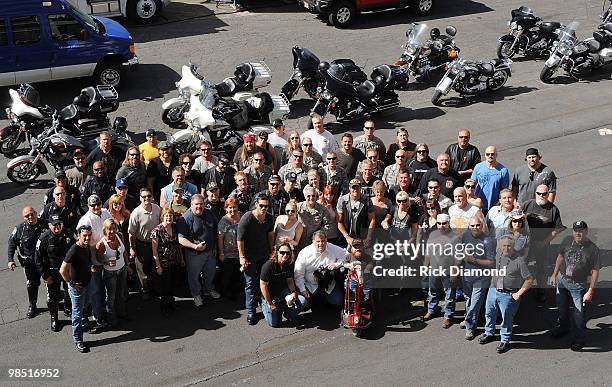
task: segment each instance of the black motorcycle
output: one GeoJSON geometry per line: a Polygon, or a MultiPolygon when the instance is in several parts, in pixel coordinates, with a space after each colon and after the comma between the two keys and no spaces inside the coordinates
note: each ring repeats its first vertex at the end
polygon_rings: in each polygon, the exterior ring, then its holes
{"type": "Polygon", "coordinates": [[[452,26],[447,26],[445,31],[447,35],[441,35],[439,28],[432,28],[429,33],[429,39],[426,34],[427,28],[427,24],[412,23],[411,27],[406,33],[407,42],[404,46],[404,52],[391,68],[400,70],[396,78],[396,84],[401,90],[407,87],[409,75],[412,75],[418,81],[432,78],[432,74],[442,69],[445,69],[445,64],[457,58],[460,52],[453,38],[456,34],[456,28],[452,26]]]}
{"type": "Polygon", "coordinates": [[[377,66],[373,71],[369,80],[365,80],[358,84],[345,80],[347,71],[352,68],[339,63],[330,64],[323,62],[320,66],[320,74],[325,81],[325,87],[322,91],[312,111],[323,117],[329,112],[335,116],[337,121],[342,122],[363,118],[387,110],[398,107],[400,103],[398,95],[393,91],[396,87],[394,73],[390,66],[386,65],[377,66]]]}
{"type": "MultiPolygon", "coordinates": [[[[302,87],[309,97],[316,100],[323,89],[325,85],[325,78],[321,76],[319,69],[320,59],[309,50],[295,45],[292,50],[294,71],[291,77],[281,89],[281,93],[289,102],[297,93],[302,87]]],[[[351,83],[359,84],[367,79],[367,75],[350,59],[335,59],[330,64],[342,64],[345,70],[343,79],[351,83]]]]}
{"type": "Polygon", "coordinates": [[[503,87],[511,75],[511,69],[512,61],[509,59],[495,59],[489,62],[471,62],[461,59],[456,59],[448,65],[448,69],[436,87],[434,94],[431,100],[432,104],[438,105],[441,97],[449,93],[451,89],[456,91],[462,96],[474,95],[489,91],[496,91],[503,87]]]}
{"type": "MultiPolygon", "coordinates": [[[[61,127],[60,114],[56,112],[53,116],[53,124],[36,137],[31,137],[31,150],[29,154],[17,157],[11,160],[7,165],[7,176],[11,181],[19,183],[29,183],[33,181],[42,174],[46,174],[48,170],[43,160],[45,160],[57,171],[73,164],[73,154],[76,149],[83,149],[87,154],[99,145],[99,138],[87,141],[83,141],[65,133],[60,132],[61,127]]],[[[114,146],[118,147],[122,152],[126,152],[128,148],[135,145],[132,141],[129,135],[125,132],[118,132],[112,129],[108,131],[111,136],[111,140],[114,146]]]]}
{"type": "MultiPolygon", "coordinates": [[[[111,86],[101,85],[94,87],[88,87],[81,90],[80,94],[74,98],[72,103],[61,110],[58,117],[60,124],[58,130],[83,140],[91,139],[99,135],[99,133],[110,128],[111,124],[107,114],[117,110],[119,105],[117,91],[111,86]]],[[[30,142],[31,138],[43,132],[52,122],[53,109],[47,105],[40,107],[40,96],[37,90],[28,84],[21,84],[18,90],[10,89],[9,94],[12,100],[11,107],[7,109],[7,116],[11,123],[0,131],[0,154],[11,154],[25,141],[30,142]]]]}
{"type": "Polygon", "coordinates": [[[532,9],[522,6],[511,11],[512,20],[508,21],[509,34],[503,36],[499,39],[499,43],[497,49],[497,56],[501,59],[508,59],[514,57],[517,53],[521,53],[526,56],[547,56],[552,49],[552,45],[558,38],[558,30],[563,26],[558,22],[544,22],[538,17],[534,15],[532,9]]]}

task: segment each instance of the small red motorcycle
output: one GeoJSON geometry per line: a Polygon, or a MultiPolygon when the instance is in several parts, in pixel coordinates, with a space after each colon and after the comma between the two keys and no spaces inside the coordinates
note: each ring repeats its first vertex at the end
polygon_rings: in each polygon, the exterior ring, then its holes
{"type": "Polygon", "coordinates": [[[355,336],[361,337],[365,330],[372,326],[374,319],[374,310],[373,293],[366,298],[364,291],[364,278],[360,261],[354,261],[345,279],[345,296],[344,309],[342,315],[342,322],[344,327],[352,330],[355,336]]]}

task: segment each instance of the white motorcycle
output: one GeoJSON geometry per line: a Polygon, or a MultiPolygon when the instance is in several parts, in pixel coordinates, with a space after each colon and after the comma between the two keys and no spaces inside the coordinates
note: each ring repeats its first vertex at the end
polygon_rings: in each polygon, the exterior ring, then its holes
{"type": "MultiPolygon", "coordinates": [[[[225,79],[220,83],[214,86],[219,97],[237,96],[240,100],[245,99],[253,95],[261,88],[265,87],[271,83],[271,71],[264,61],[259,62],[253,62],[243,63],[237,66],[234,72],[234,76],[225,79]]],[[[165,101],[162,106],[162,121],[170,127],[175,127],[179,125],[183,122],[185,113],[190,110],[190,96],[202,94],[204,77],[198,73],[198,67],[190,63],[191,64],[182,66],[181,72],[182,78],[176,85],[179,92],[179,96],[165,101]]]]}
{"type": "Polygon", "coordinates": [[[226,153],[231,156],[238,147],[242,145],[242,134],[249,132],[257,133],[261,131],[271,132],[272,128],[269,123],[276,119],[287,119],[289,112],[289,102],[283,95],[272,96],[267,93],[258,93],[241,101],[242,96],[235,95],[231,98],[218,98],[216,85],[202,79],[202,92],[198,95],[191,95],[189,101],[190,109],[184,115],[189,128],[180,130],[169,136],[169,140],[173,145],[176,153],[192,153],[196,151],[199,144],[205,140],[211,142],[215,153],[226,153]]]}

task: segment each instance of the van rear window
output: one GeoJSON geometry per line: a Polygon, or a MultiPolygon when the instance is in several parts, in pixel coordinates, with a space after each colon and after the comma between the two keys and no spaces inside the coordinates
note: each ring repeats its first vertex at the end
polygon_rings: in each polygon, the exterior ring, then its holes
{"type": "Polygon", "coordinates": [[[20,45],[31,44],[39,42],[41,37],[40,24],[37,16],[24,16],[22,17],[15,17],[11,18],[11,24],[13,36],[13,41],[15,45],[20,45]]]}
{"type": "Polygon", "coordinates": [[[6,28],[5,21],[4,19],[0,19],[0,46],[4,46],[8,45],[7,34],[6,28]]]}

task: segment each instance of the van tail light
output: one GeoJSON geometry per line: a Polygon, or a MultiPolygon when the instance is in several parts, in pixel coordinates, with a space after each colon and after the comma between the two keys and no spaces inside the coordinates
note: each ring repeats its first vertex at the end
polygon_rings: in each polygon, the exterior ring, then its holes
{"type": "Polygon", "coordinates": [[[135,44],[133,43],[129,45],[129,50],[131,54],[135,54],[135,44]]]}

